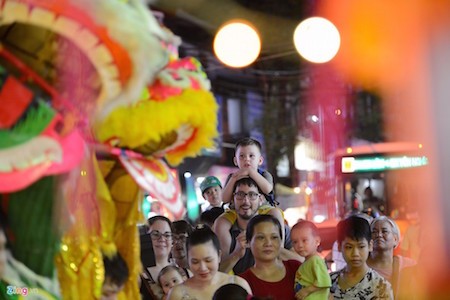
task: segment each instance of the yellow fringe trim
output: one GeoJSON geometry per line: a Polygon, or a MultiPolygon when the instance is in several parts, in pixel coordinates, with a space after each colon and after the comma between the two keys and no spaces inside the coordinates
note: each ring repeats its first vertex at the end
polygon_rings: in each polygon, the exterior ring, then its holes
{"type": "MultiPolygon", "coordinates": [[[[131,107],[120,107],[115,110],[107,117],[103,123],[96,126],[95,131],[98,139],[103,142],[113,138],[118,138],[119,142],[117,146],[133,149],[150,142],[153,143],[159,143],[164,135],[174,131],[183,125],[189,125],[197,130],[197,132],[194,139],[190,140],[187,146],[177,150],[166,153],[166,158],[171,165],[177,165],[187,156],[196,156],[202,148],[212,147],[214,143],[213,140],[217,135],[217,112],[218,106],[211,92],[200,90],[187,89],[181,95],[170,97],[164,101],[160,101],[144,100],[131,107]]],[[[149,95],[145,92],[142,96],[149,95]]]]}

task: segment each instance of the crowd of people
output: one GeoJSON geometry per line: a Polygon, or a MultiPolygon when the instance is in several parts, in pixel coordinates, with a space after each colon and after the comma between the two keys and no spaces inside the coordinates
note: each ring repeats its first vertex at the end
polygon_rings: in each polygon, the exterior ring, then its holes
{"type": "Polygon", "coordinates": [[[318,228],[312,221],[300,220],[291,228],[284,219],[283,211],[278,208],[272,192],[274,184],[271,174],[259,168],[263,161],[260,142],[250,138],[237,142],[235,162],[239,170],[229,176],[224,184],[214,176],[207,176],[199,187],[209,205],[199,219],[195,227],[183,220],[172,222],[158,215],[149,219],[148,232],[152,238],[155,261],[154,266],[144,266],[143,286],[148,299],[284,299],[402,299],[402,287],[406,279],[411,280],[410,273],[416,263],[413,259],[396,254],[394,250],[400,243],[400,232],[396,222],[385,216],[372,217],[361,213],[350,216],[340,221],[337,227],[337,239],[335,245],[341,264],[337,271],[331,271],[318,251],[321,240],[318,228]],[[408,276],[402,276],[404,271],[408,271],[408,276]]]}
{"type": "MultiPolygon", "coordinates": [[[[319,230],[313,222],[300,219],[292,228],[285,222],[283,213],[271,193],[274,185],[271,174],[258,168],[262,164],[261,147],[258,141],[248,138],[237,143],[235,161],[240,170],[229,176],[224,185],[214,176],[206,177],[200,186],[203,197],[211,204],[195,224],[182,220],[172,220],[160,215],[149,218],[142,236],[148,236],[152,247],[145,248],[151,258],[142,261],[143,269],[138,279],[143,299],[187,300],[192,299],[266,299],[279,300],[320,299],[405,299],[403,295],[411,295],[411,283],[415,282],[415,259],[399,255],[395,250],[400,244],[400,231],[395,221],[385,216],[372,217],[361,213],[352,215],[340,221],[337,227],[337,238],[333,253],[339,253],[340,268],[332,272],[318,251],[321,240],[319,230]],[[402,291],[406,285],[408,292],[402,291]]],[[[125,262],[118,253],[113,256],[104,256],[105,276],[101,300],[115,299],[130,275],[125,262]]],[[[5,235],[0,225],[0,280],[5,268],[6,260],[5,235]]]]}

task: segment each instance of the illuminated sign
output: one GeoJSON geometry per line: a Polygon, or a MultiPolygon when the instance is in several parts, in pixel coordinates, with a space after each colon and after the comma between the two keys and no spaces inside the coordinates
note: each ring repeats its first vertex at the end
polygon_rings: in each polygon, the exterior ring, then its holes
{"type": "Polygon", "coordinates": [[[342,173],[366,172],[371,171],[379,171],[399,169],[410,168],[424,166],[428,164],[428,158],[424,156],[417,157],[403,156],[399,156],[397,157],[366,157],[362,158],[354,157],[343,157],[341,161],[341,169],[342,173]]]}

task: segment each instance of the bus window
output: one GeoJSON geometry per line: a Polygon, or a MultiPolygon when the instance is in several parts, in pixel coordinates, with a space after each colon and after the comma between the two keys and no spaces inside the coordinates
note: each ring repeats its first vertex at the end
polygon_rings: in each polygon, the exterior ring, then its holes
{"type": "Polygon", "coordinates": [[[341,186],[342,193],[338,196],[339,216],[343,217],[353,212],[364,212],[375,217],[379,215],[386,215],[396,218],[403,218],[412,208],[414,201],[411,197],[420,182],[420,170],[428,164],[428,158],[421,154],[421,145],[414,143],[379,143],[355,147],[349,153],[348,148],[337,151],[335,157],[337,186],[341,186]]]}

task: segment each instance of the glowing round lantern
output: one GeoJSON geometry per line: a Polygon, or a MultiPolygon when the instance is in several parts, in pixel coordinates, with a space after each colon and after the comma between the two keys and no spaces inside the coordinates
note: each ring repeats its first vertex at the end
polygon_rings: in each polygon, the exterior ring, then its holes
{"type": "Polygon", "coordinates": [[[340,37],[339,32],[335,26],[327,19],[319,17],[312,17],[301,22],[294,31],[294,43],[297,50],[302,57],[309,61],[316,63],[324,63],[330,61],[338,52],[340,45],[340,37]]]}
{"type": "Polygon", "coordinates": [[[248,66],[256,60],[259,55],[261,48],[261,44],[259,36],[256,30],[248,24],[241,21],[233,21],[226,24],[220,28],[215,37],[213,45],[214,51],[219,60],[226,65],[237,68],[248,66]]]}

